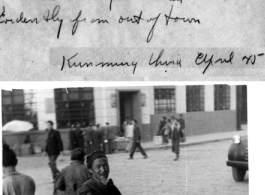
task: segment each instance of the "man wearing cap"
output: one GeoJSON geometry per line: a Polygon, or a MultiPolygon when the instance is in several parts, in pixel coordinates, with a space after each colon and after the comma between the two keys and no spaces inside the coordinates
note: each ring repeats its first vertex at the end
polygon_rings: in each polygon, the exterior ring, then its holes
{"type": "Polygon", "coordinates": [[[85,151],[81,148],[77,148],[72,151],[71,158],[72,161],[71,164],[63,169],[62,170],[59,177],[56,182],[55,189],[57,190],[64,191],[66,195],[76,195],[78,187],[90,178],[90,174],[84,162],[85,151]]]}
{"type": "Polygon", "coordinates": [[[54,180],[55,180],[59,173],[59,169],[58,171],[56,164],[56,161],[61,151],[62,153],[63,149],[63,144],[61,139],[60,132],[53,129],[53,122],[51,121],[47,121],[47,129],[48,133],[47,142],[45,150],[48,155],[49,159],[49,163],[48,163],[51,169],[52,175],[54,180]]]}
{"type": "Polygon", "coordinates": [[[23,174],[16,171],[16,166],[18,162],[18,161],[15,154],[13,150],[9,149],[9,147],[7,144],[3,144],[3,191],[3,195],[34,195],[35,193],[35,183],[33,179],[29,176],[23,174]]]}
{"type": "Polygon", "coordinates": [[[89,171],[91,174],[91,179],[82,184],[77,193],[79,195],[121,195],[120,191],[118,189],[114,184],[112,180],[113,179],[108,179],[109,173],[109,167],[108,160],[104,152],[100,151],[96,151],[87,156],[87,167],[89,171]]]}

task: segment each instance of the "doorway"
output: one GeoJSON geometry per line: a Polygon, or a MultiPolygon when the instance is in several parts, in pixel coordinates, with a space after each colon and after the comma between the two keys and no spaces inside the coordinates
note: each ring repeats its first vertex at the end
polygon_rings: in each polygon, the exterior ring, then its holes
{"type": "Polygon", "coordinates": [[[121,131],[122,129],[122,125],[126,118],[127,117],[129,117],[131,121],[131,119],[135,119],[138,121],[138,125],[140,128],[142,124],[141,117],[141,102],[140,91],[118,91],[119,102],[118,111],[119,111],[118,120],[120,125],[121,131]]]}

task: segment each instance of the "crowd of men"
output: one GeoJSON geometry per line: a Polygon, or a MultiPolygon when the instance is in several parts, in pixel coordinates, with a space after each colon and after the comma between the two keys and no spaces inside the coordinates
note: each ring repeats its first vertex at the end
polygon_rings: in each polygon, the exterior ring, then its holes
{"type": "MultiPolygon", "coordinates": [[[[55,164],[58,157],[63,150],[63,143],[61,139],[60,132],[54,129],[52,121],[48,121],[47,126],[48,136],[47,136],[45,152],[47,153],[49,161],[48,164],[50,167],[52,174],[54,186],[54,190],[53,194],[57,194],[57,191],[62,191],[69,195],[120,195],[121,193],[109,177],[109,171],[110,171],[106,152],[111,152],[113,149],[113,135],[110,130],[109,123],[106,123],[106,126],[102,132],[99,125],[94,125],[87,131],[82,130],[79,123],[73,126],[69,133],[69,138],[70,144],[69,149],[72,151],[71,156],[71,164],[60,171],[55,164]],[[86,165],[84,162],[86,157],[86,165]]],[[[18,162],[16,155],[13,150],[11,150],[7,144],[3,143],[3,195],[34,195],[36,187],[33,179],[29,176],[23,174],[16,171],[16,166],[18,162]]],[[[181,115],[179,119],[172,117],[168,121],[165,116],[160,124],[159,134],[163,135],[165,145],[168,141],[168,137],[172,139],[172,150],[176,155],[175,161],[179,159],[179,145],[180,139],[184,137],[185,120],[183,120],[181,115]]],[[[130,141],[127,150],[129,153],[129,160],[133,159],[134,153],[138,148],[145,160],[148,157],[141,145],[141,131],[137,124],[137,120],[131,120],[127,117],[123,124],[124,134],[130,141]]]]}
{"type": "Polygon", "coordinates": [[[107,122],[105,126],[101,128],[100,124],[94,125],[92,125],[86,128],[81,128],[81,124],[77,123],[76,125],[72,125],[69,134],[69,150],[73,150],[76,148],[81,148],[85,150],[87,155],[88,154],[92,153],[90,152],[99,151],[103,151],[107,154],[113,153],[114,147],[113,147],[115,136],[113,131],[108,122],[107,122]]]}
{"type": "Polygon", "coordinates": [[[160,123],[158,134],[158,135],[162,135],[163,139],[163,144],[165,145],[165,149],[167,149],[167,144],[169,143],[169,139],[173,140],[172,141],[172,152],[175,153],[176,157],[175,157],[174,161],[176,161],[179,159],[179,155],[180,151],[179,147],[180,141],[185,142],[186,137],[185,136],[185,121],[182,114],[181,113],[177,119],[174,115],[170,118],[172,119],[168,119],[164,116],[160,123]]]}

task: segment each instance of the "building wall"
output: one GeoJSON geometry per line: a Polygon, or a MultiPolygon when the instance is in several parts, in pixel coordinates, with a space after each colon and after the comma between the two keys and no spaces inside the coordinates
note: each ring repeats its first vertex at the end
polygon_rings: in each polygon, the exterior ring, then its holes
{"type": "Polygon", "coordinates": [[[55,128],[57,127],[56,120],[55,107],[54,94],[54,90],[52,89],[40,89],[35,91],[37,103],[38,121],[39,130],[45,130],[46,128],[46,123],[49,119],[50,120],[54,122],[54,126],[55,128]]]}
{"type": "Polygon", "coordinates": [[[112,94],[116,94],[118,92],[116,91],[121,91],[140,90],[140,93],[144,93],[145,95],[145,105],[141,107],[142,119],[142,124],[150,124],[150,114],[154,114],[153,109],[154,96],[153,87],[147,87],[142,86],[138,87],[118,87],[114,88],[112,87],[94,88],[95,113],[96,117],[96,123],[103,124],[107,123],[108,122],[113,125],[119,125],[117,120],[118,116],[118,103],[117,94],[116,97],[116,106],[114,107],[111,106],[112,102],[111,103],[111,98],[112,94]]]}
{"type": "MultiPolygon", "coordinates": [[[[104,126],[107,121],[113,126],[120,127],[118,119],[119,117],[117,93],[118,91],[131,90],[139,90],[140,93],[145,94],[145,105],[141,106],[142,132],[143,141],[147,141],[152,140],[153,136],[157,133],[160,121],[163,116],[170,118],[173,114],[155,114],[154,105],[154,86],[142,86],[138,87],[95,87],[94,90],[95,117],[96,123],[104,126]],[[116,106],[112,108],[112,95],[116,95],[116,106]]],[[[182,113],[186,117],[187,129],[187,135],[195,135],[216,132],[235,130],[236,118],[236,86],[231,86],[230,103],[230,110],[214,111],[214,85],[205,85],[205,95],[204,93],[205,101],[205,112],[186,112],[186,86],[176,86],[176,113],[182,113]]],[[[36,90],[36,97],[39,129],[43,131],[46,127],[45,121],[50,120],[55,121],[55,129],[56,127],[56,116],[55,112],[54,89],[48,89],[46,90],[36,90]]],[[[178,116],[178,114],[173,115],[178,116]]]]}

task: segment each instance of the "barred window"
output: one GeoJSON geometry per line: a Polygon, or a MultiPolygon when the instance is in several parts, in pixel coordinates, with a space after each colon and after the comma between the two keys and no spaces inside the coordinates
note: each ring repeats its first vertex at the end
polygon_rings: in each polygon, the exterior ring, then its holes
{"type": "Polygon", "coordinates": [[[38,129],[37,114],[37,109],[35,96],[35,92],[32,90],[13,89],[15,90],[10,91],[2,90],[2,116],[3,124],[4,124],[13,120],[21,120],[28,121],[32,123],[34,127],[34,129],[38,129]]]}
{"type": "Polygon", "coordinates": [[[93,88],[69,88],[67,94],[66,89],[62,88],[64,89],[54,89],[55,95],[56,114],[57,126],[59,128],[67,128],[74,124],[79,123],[84,126],[87,126],[95,123],[94,100],[93,92],[93,88]]]}
{"type": "Polygon", "coordinates": [[[161,89],[156,89],[154,90],[155,96],[155,112],[156,114],[165,113],[175,113],[175,89],[173,88],[159,88],[161,89]]]}
{"type": "Polygon", "coordinates": [[[200,111],[204,111],[204,86],[200,85],[194,85],[190,86],[186,86],[186,100],[187,112],[200,111]]]}
{"type": "Polygon", "coordinates": [[[214,88],[214,93],[215,97],[214,98],[215,110],[229,110],[230,108],[230,86],[226,85],[215,85],[214,88]]]}

